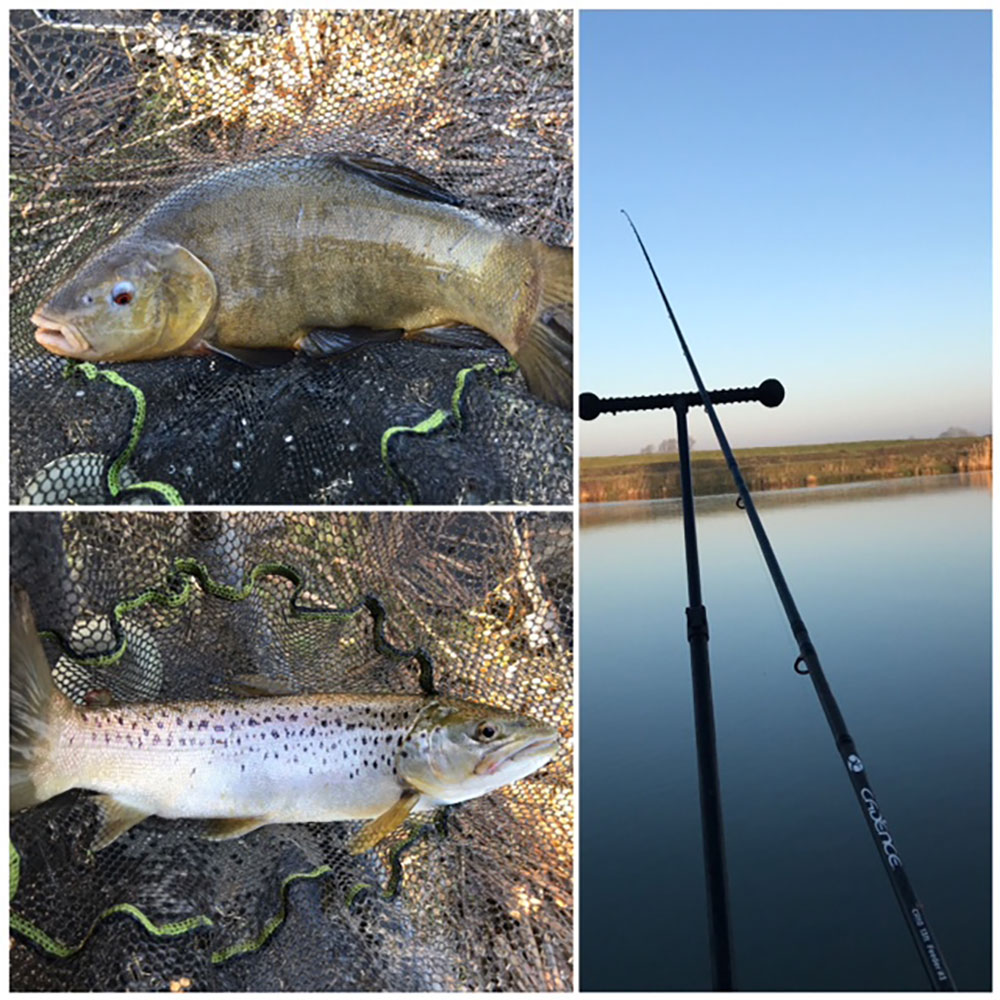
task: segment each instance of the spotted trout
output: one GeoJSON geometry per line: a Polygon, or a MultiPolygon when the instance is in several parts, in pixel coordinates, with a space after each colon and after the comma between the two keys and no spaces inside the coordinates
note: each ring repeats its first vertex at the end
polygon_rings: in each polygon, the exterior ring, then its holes
{"type": "Polygon", "coordinates": [[[272,364],[276,349],[301,350],[312,356],[332,356],[376,340],[409,339],[464,343],[467,337],[447,328],[462,324],[485,332],[514,356],[533,393],[568,408],[572,392],[572,251],[509,232],[462,207],[461,201],[428,178],[379,158],[326,153],[259,161],[226,168],[176,190],[98,252],[39,306],[32,317],[37,342],[55,354],[91,361],[130,361],[215,351],[252,364],[272,364]]]}
{"type": "Polygon", "coordinates": [[[15,588],[11,602],[10,810],[30,807],[72,788],[95,791],[103,820],[92,848],[99,850],[148,816],[209,819],[208,836],[216,840],[238,837],[267,824],[369,819],[348,845],[353,854],[369,849],[404,822],[408,815],[475,798],[527,776],[548,762],[557,750],[559,736],[554,728],[510,711],[471,702],[434,697],[387,694],[323,694],[164,703],[138,703],[106,707],[78,707],[54,686],[26,593],[15,588]]]}

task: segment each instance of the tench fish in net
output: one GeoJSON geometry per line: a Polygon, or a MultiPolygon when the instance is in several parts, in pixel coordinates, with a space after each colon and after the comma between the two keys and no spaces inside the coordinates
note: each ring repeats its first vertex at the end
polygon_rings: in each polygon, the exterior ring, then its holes
{"type": "Polygon", "coordinates": [[[298,348],[315,357],[335,355],[379,339],[426,337],[447,343],[450,325],[464,324],[485,331],[515,356],[532,392],[568,408],[572,392],[572,252],[512,233],[459,206],[460,201],[431,180],[379,158],[328,154],[257,161],[225,169],[177,190],[88,261],[41,303],[32,318],[38,343],[53,353],[86,361],[128,361],[216,351],[253,364],[274,360],[259,349],[298,348]]]}
{"type": "Polygon", "coordinates": [[[83,11],[17,10],[11,15],[10,396],[17,420],[11,434],[10,496],[21,503],[388,504],[569,503],[573,487],[573,416],[568,404],[572,360],[573,124],[573,12],[477,10],[83,11]],[[92,288],[79,282],[113,248],[130,244],[92,288]]]}

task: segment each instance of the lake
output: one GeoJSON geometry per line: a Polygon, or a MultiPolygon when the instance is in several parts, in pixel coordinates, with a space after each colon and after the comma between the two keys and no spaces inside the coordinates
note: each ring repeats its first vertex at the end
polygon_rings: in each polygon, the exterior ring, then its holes
{"type": "MultiPolygon", "coordinates": [[[[758,494],[754,500],[879,800],[903,862],[960,990],[989,990],[991,937],[991,724],[990,477],[982,473],[758,494]]],[[[697,516],[703,595],[707,611],[727,854],[736,987],[742,990],[922,990],[928,983],[809,679],[792,670],[798,652],[746,516],[730,496],[698,499],[697,516]]],[[[580,532],[580,983],[583,990],[697,990],[711,988],[685,607],[687,600],[680,501],[583,505],[580,532]]]]}

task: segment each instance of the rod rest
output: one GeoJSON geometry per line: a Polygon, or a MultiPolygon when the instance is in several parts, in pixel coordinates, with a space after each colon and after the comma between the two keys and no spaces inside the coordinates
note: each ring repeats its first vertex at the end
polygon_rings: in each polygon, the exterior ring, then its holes
{"type": "MultiPolygon", "coordinates": [[[[687,408],[703,405],[700,393],[693,392],[627,397],[614,397],[602,398],[592,393],[583,392],[578,396],[579,417],[584,420],[592,420],[605,413],[614,414],[620,412],[659,409],[673,409],[679,406],[687,408]]],[[[768,407],[777,407],[783,401],[785,394],[784,386],[776,379],[766,379],[757,387],[714,390],[708,394],[713,404],[749,402],[758,402],[768,407]]]]}

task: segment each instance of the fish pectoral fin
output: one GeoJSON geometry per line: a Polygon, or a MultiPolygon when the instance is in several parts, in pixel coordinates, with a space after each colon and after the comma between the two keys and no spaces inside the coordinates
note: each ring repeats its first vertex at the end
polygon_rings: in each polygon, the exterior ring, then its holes
{"type": "Polygon", "coordinates": [[[253,368],[269,368],[281,366],[292,360],[295,356],[293,351],[279,348],[244,348],[227,346],[223,347],[205,340],[202,345],[212,353],[253,368]]]}
{"type": "Polygon", "coordinates": [[[360,155],[342,154],[337,157],[337,161],[344,167],[366,178],[381,187],[401,195],[459,207],[463,205],[463,200],[439,185],[436,181],[410,169],[373,154],[360,155]]]}
{"type": "Polygon", "coordinates": [[[347,353],[356,349],[380,342],[391,342],[401,340],[404,334],[403,329],[378,330],[357,326],[340,328],[318,328],[311,331],[299,341],[298,347],[306,355],[312,358],[324,358],[347,353]]]}
{"type": "Polygon", "coordinates": [[[420,792],[412,789],[405,789],[396,803],[379,816],[369,821],[348,843],[348,852],[355,855],[360,854],[372,848],[405,822],[420,797],[420,792]]]}
{"type": "Polygon", "coordinates": [[[218,841],[238,838],[272,822],[268,817],[240,817],[238,818],[220,818],[208,820],[205,835],[206,839],[218,841]]]}
{"type": "Polygon", "coordinates": [[[497,350],[500,346],[497,340],[481,330],[465,325],[456,325],[452,326],[439,326],[406,332],[404,339],[436,346],[497,350]]]}
{"type": "Polygon", "coordinates": [[[102,814],[102,820],[91,850],[98,851],[108,846],[122,834],[151,815],[148,811],[128,806],[120,802],[111,795],[101,794],[93,797],[102,814]]]}

